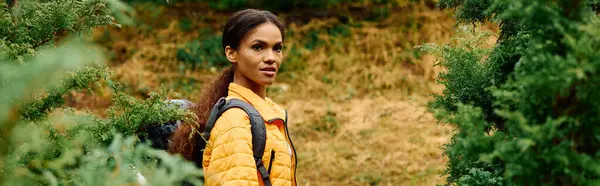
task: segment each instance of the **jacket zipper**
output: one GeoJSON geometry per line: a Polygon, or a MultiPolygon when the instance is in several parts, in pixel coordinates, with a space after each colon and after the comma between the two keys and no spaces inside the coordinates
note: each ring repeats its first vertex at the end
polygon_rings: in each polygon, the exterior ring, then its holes
{"type": "Polygon", "coordinates": [[[270,162],[268,167],[268,171],[267,171],[270,176],[270,174],[272,169],[272,165],[275,158],[275,151],[273,150],[271,150],[271,153],[270,162]]]}
{"type": "Polygon", "coordinates": [[[293,156],[295,161],[294,163],[293,170],[294,181],[293,185],[295,186],[297,185],[296,176],[296,171],[298,158],[297,157],[296,151],[293,144],[290,136],[289,133],[287,122],[288,118],[288,113],[286,109],[285,114],[285,120],[283,120],[280,118],[275,118],[267,122],[269,122],[270,123],[276,120],[282,120],[283,122],[286,134],[286,137],[289,142],[293,152],[293,156]]]}
{"type": "Polygon", "coordinates": [[[296,151],[292,142],[289,132],[287,122],[288,118],[288,114],[286,110],[285,113],[285,118],[284,123],[286,134],[287,137],[293,151],[294,161],[295,159],[293,170],[294,168],[294,186],[297,185],[296,178],[297,180],[296,176],[297,160],[298,158],[296,152],[296,151]]]}

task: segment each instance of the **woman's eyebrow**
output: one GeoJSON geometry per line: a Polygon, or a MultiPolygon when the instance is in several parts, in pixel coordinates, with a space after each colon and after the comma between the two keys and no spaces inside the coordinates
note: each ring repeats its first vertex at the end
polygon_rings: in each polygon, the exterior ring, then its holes
{"type": "MultiPolygon", "coordinates": [[[[259,39],[254,39],[256,40],[252,40],[251,43],[258,42],[259,44],[263,44],[264,45],[268,44],[268,43],[264,41],[259,39]]],[[[278,41],[278,42],[274,44],[276,45],[281,45],[282,43],[282,41],[278,41]]]]}
{"type": "Polygon", "coordinates": [[[267,43],[261,40],[255,39],[256,40],[252,40],[250,43],[258,42],[258,43],[262,44],[267,43]]]}

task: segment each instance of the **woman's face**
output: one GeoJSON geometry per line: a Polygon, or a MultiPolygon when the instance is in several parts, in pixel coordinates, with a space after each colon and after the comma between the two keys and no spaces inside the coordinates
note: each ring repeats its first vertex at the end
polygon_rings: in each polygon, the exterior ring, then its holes
{"type": "Polygon", "coordinates": [[[271,85],[274,81],[277,73],[283,61],[282,46],[282,37],[281,32],[277,26],[268,22],[260,25],[247,33],[238,46],[237,50],[230,49],[226,51],[228,58],[236,67],[236,71],[242,75],[246,79],[263,86],[271,85]]]}

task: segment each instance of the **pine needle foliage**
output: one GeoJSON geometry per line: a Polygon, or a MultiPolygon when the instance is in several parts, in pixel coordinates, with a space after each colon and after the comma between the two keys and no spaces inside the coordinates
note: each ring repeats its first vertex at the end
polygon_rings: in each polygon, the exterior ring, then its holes
{"type": "Polygon", "coordinates": [[[480,47],[480,34],[472,29],[465,34],[457,36],[461,41],[442,46],[426,45],[422,47],[440,56],[437,64],[449,69],[440,75],[438,81],[447,87],[443,93],[436,96],[431,106],[440,122],[455,124],[456,133],[444,149],[450,160],[446,170],[448,185],[595,185],[600,183],[600,130],[597,126],[600,122],[600,55],[600,19],[598,15],[598,1],[536,0],[441,0],[438,5],[443,8],[455,8],[459,25],[471,25],[491,21],[500,25],[500,35],[495,46],[489,50],[480,47]]]}
{"type": "Polygon", "coordinates": [[[165,101],[167,92],[153,93],[147,99],[141,100],[123,93],[120,85],[112,80],[112,72],[102,66],[104,59],[102,53],[93,44],[85,42],[85,33],[95,26],[117,26],[108,1],[98,0],[79,0],[73,1],[51,0],[47,1],[0,1],[0,87],[0,179],[1,185],[176,185],[186,181],[200,186],[202,173],[193,163],[184,160],[181,156],[173,156],[162,150],[153,149],[148,144],[140,142],[138,137],[145,134],[143,128],[175,120],[193,121],[193,114],[179,109],[165,101]],[[112,91],[112,104],[106,112],[107,117],[99,117],[88,111],[67,107],[65,99],[70,93],[107,85],[112,91]]]}

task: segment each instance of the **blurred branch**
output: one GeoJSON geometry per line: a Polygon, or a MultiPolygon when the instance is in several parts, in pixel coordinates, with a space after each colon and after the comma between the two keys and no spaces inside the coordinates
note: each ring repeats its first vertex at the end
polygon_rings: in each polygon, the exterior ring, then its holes
{"type": "Polygon", "coordinates": [[[43,45],[51,40],[52,40],[52,38],[48,38],[39,43],[33,46],[33,49],[37,49],[39,46],[43,45]]]}
{"type": "MultiPolygon", "coordinates": [[[[13,129],[16,125],[18,121],[19,117],[19,115],[17,111],[18,110],[14,108],[9,110],[9,112],[8,116],[5,121],[0,121],[2,122],[0,126],[0,159],[4,159],[6,154],[9,152],[9,144],[13,129]]],[[[4,168],[5,162],[0,162],[0,170],[4,170],[4,168]]],[[[0,174],[0,180],[4,180],[4,174],[0,174]]]]}

